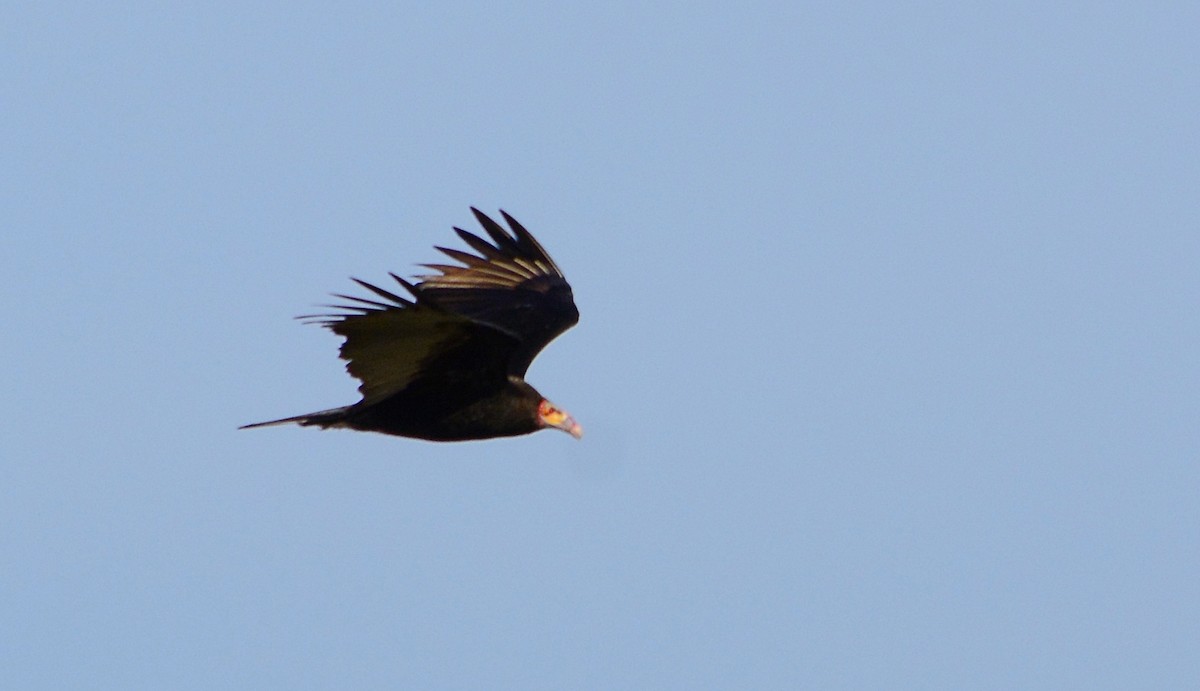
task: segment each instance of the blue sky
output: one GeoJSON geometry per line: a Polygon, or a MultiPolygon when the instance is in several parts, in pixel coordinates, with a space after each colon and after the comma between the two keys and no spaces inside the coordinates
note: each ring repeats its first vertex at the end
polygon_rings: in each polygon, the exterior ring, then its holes
{"type": "Polygon", "coordinates": [[[1046,688],[1193,688],[1200,685],[1200,364],[1198,7],[1189,3],[820,4],[462,4],[18,3],[0,21],[4,126],[0,132],[4,302],[0,517],[0,686],[7,688],[555,688],[1046,688]],[[572,281],[583,319],[536,360],[528,378],[586,427],[582,443],[560,433],[454,445],[297,428],[237,431],[237,425],[356,401],[330,333],[291,320],[335,293],[438,258],[431,245],[458,245],[450,226],[473,226],[468,206],[511,212],[539,237],[572,281]]]}

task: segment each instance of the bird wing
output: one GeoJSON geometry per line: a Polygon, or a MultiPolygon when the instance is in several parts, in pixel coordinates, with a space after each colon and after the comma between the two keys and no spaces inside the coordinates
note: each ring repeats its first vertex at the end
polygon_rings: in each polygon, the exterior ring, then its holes
{"type": "Polygon", "coordinates": [[[359,279],[351,279],[380,298],[376,300],[338,294],[334,296],[354,303],[327,306],[342,311],[329,314],[307,315],[299,318],[324,326],[345,339],[340,349],[340,357],[347,361],[346,370],[361,382],[359,390],[366,405],[399,393],[420,378],[438,378],[444,381],[503,380],[518,342],[510,335],[462,316],[424,303],[411,284],[392,274],[395,279],[418,299],[410,300],[359,279]]]}
{"type": "Polygon", "coordinates": [[[530,363],[547,344],[578,321],[578,311],[574,303],[572,291],[561,271],[534,237],[518,222],[505,212],[500,212],[511,228],[511,234],[495,221],[472,206],[472,212],[495,244],[460,228],[454,230],[478,255],[442,247],[437,249],[463,265],[422,264],[440,274],[420,276],[416,292],[421,300],[480,324],[485,324],[512,336],[519,342],[509,364],[509,375],[523,377],[530,363]]]}

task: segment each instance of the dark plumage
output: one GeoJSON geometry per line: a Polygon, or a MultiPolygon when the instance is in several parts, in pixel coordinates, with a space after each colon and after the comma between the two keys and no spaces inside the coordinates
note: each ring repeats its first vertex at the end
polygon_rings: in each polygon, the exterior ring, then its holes
{"type": "Polygon", "coordinates": [[[436,248],[462,265],[424,264],[439,273],[419,277],[416,285],[390,273],[411,297],[405,297],[357,279],[352,279],[372,294],[371,298],[334,294],[352,304],[329,305],[339,312],[302,317],[345,338],[339,352],[350,374],[360,380],[361,401],[349,406],[244,426],[248,428],[287,423],[354,429],[436,441],[467,440],[526,434],[552,426],[579,438],[583,431],[570,415],[545,399],[522,378],[531,362],[548,343],[579,320],[572,291],[556,264],[527,230],[507,213],[501,211],[512,233],[473,207],[472,211],[494,244],[460,228],[454,230],[478,255],[441,247],[436,248]]]}

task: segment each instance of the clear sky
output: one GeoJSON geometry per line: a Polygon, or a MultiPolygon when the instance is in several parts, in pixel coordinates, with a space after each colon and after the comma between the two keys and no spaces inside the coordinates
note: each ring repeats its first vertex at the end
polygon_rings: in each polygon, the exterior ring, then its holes
{"type": "Polygon", "coordinates": [[[1200,83],[1197,3],[492,3],[14,3],[0,21],[0,183],[3,301],[0,461],[0,687],[8,689],[839,689],[1200,689],[1200,83]],[[354,285],[438,259],[433,244],[461,246],[450,226],[475,227],[467,207],[510,211],[537,235],[572,281],[583,319],[536,360],[528,379],[585,425],[581,443],[560,432],[449,446],[353,432],[236,426],[357,401],[332,334],[290,319],[354,285]]]}

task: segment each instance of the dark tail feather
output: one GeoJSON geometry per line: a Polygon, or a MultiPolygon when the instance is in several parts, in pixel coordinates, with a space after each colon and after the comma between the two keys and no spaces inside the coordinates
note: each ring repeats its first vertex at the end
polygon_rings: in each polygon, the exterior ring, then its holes
{"type": "Polygon", "coordinates": [[[316,425],[324,428],[344,426],[345,414],[350,408],[346,406],[292,417],[244,425],[237,429],[246,429],[278,425],[292,423],[296,423],[302,426],[309,426],[316,425]]]}

